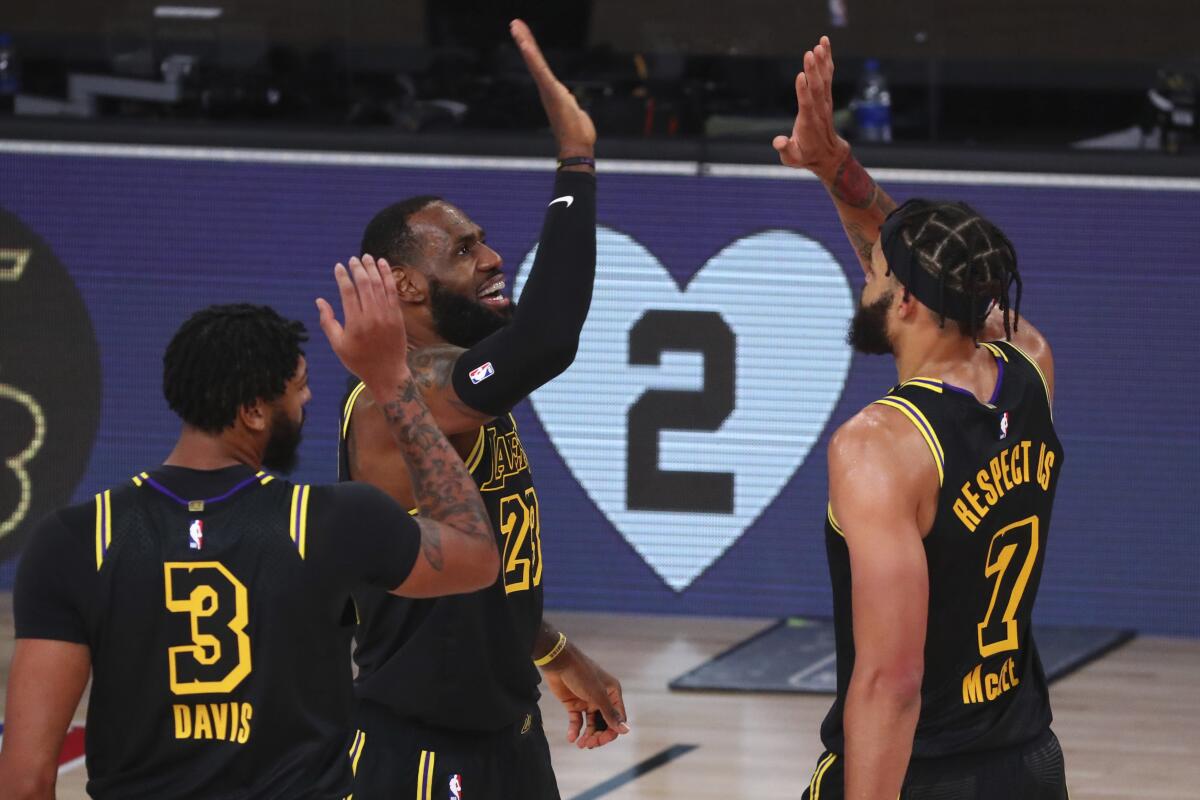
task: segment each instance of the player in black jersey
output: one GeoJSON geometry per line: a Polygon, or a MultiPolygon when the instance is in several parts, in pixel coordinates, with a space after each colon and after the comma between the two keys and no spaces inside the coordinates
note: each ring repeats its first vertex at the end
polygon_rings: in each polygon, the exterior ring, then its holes
{"type": "MultiPolygon", "coordinates": [[[[438,422],[472,472],[489,511],[503,556],[500,580],[484,591],[431,601],[405,601],[368,589],[354,594],[361,621],[356,636],[358,723],[369,737],[355,777],[355,800],[400,796],[455,797],[537,800],[559,797],[537,703],[540,664],[548,686],[569,712],[568,739],[583,747],[601,746],[627,730],[620,685],[542,618],[542,550],[539,505],[527,457],[509,409],[572,363],[590,301],[595,269],[595,178],[593,174],[594,127],[567,89],[555,79],[526,26],[518,20],[511,29],[539,91],[559,147],[560,166],[535,260],[518,310],[505,296],[500,256],[485,244],[483,231],[459,209],[437,198],[417,197],[382,210],[366,227],[362,251],[387,260],[393,269],[408,322],[411,367],[438,422]],[[602,715],[608,730],[596,730],[594,711],[602,715]]],[[[378,485],[404,504],[412,502],[409,476],[385,431],[370,390],[356,387],[346,401],[342,425],[341,475],[378,485]]]]}
{"type": "Polygon", "coordinates": [[[1046,340],[1018,314],[1021,290],[1014,248],[1000,230],[965,204],[912,200],[899,207],[870,178],[832,127],[832,61],[827,37],[805,57],[795,85],[799,109],[792,135],[773,141],[784,165],[811,170],[827,187],[867,279],[847,338],[858,352],[893,355],[901,382],[838,429],[829,443],[829,503],[825,537],[833,588],[838,664],[837,698],[820,731],[825,748],[803,797],[818,800],[845,798],[969,800],[1059,800],[1066,797],[1062,752],[1052,732],[1047,686],[1029,623],[1047,550],[1052,504],[1064,454],[1052,423],[1053,361],[1046,340]]]}
{"type": "Polygon", "coordinates": [[[218,306],[196,313],[176,333],[164,356],[164,394],[183,421],[182,434],[163,466],[96,495],[93,501],[62,510],[43,521],[22,558],[14,598],[17,640],[8,685],[6,728],[0,762],[0,794],[7,798],[53,798],[57,758],[65,733],[91,673],[87,728],[88,793],[95,798],[342,798],[349,792],[353,764],[366,742],[351,726],[350,639],[354,624],[350,590],[365,583],[415,597],[475,589],[493,583],[499,566],[494,539],[475,485],[428,412],[403,361],[388,357],[379,347],[405,347],[403,319],[388,273],[369,275],[358,265],[353,283],[342,268],[337,273],[347,320],[343,330],[322,300],[322,325],[338,355],[385,403],[387,424],[414,478],[416,503],[425,516],[413,518],[382,492],[363,484],[295,485],[259,468],[286,469],[294,460],[308,392],[303,327],[262,306],[218,306]]]}

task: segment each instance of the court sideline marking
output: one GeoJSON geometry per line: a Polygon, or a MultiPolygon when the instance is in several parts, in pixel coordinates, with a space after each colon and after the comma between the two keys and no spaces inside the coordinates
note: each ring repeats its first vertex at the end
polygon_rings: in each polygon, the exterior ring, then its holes
{"type": "Polygon", "coordinates": [[[688,744],[676,744],[640,762],[632,767],[573,797],[569,800],[593,800],[607,794],[676,759],[698,748],[698,745],[688,744]]]}

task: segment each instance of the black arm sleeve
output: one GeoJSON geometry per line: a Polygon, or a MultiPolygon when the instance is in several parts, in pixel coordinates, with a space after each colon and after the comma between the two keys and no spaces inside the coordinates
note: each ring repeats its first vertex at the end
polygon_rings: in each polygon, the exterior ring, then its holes
{"type": "Polygon", "coordinates": [[[390,590],[400,585],[410,574],[420,548],[420,530],[415,520],[389,496],[374,487],[363,483],[348,482],[327,486],[313,486],[309,526],[315,532],[319,531],[320,552],[313,554],[334,572],[339,584],[352,588],[367,584],[390,590]]]}
{"type": "Polygon", "coordinates": [[[34,531],[20,561],[13,596],[16,638],[46,639],[84,644],[89,644],[89,630],[86,612],[96,579],[95,560],[89,560],[90,550],[86,532],[73,531],[64,520],[61,512],[56,512],[41,522],[34,531]]]}
{"type": "Polygon", "coordinates": [[[462,354],[454,366],[453,386],[460,399],[473,409],[495,416],[502,414],[545,383],[562,373],[573,362],[591,300],[596,266],[596,180],[593,174],[581,172],[558,172],[554,188],[554,199],[547,209],[537,253],[512,322],[462,354]],[[489,362],[492,368],[478,369],[489,362]]]}

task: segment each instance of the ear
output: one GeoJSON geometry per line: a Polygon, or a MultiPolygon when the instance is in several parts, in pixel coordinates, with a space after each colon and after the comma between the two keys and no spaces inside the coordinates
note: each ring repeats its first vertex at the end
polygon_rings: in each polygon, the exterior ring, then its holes
{"type": "Polygon", "coordinates": [[[270,411],[266,403],[259,399],[250,404],[244,405],[239,409],[237,419],[246,429],[254,433],[260,433],[268,430],[270,422],[270,411]]]}
{"type": "Polygon", "coordinates": [[[897,281],[894,296],[895,299],[893,303],[896,309],[896,313],[899,319],[903,321],[908,321],[913,318],[918,313],[923,306],[904,286],[897,281]]]}
{"type": "Polygon", "coordinates": [[[428,289],[428,280],[422,272],[410,266],[394,266],[392,272],[401,302],[415,304],[419,304],[425,301],[428,289]]]}

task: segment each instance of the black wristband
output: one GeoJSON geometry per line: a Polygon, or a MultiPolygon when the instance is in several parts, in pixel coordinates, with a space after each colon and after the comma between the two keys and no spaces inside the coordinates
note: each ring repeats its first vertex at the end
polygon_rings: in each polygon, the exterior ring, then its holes
{"type": "Polygon", "coordinates": [[[594,158],[581,156],[558,159],[558,170],[573,166],[588,166],[594,169],[596,163],[594,158]]]}

